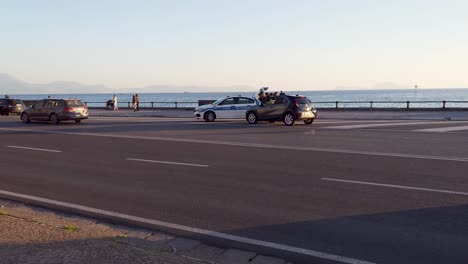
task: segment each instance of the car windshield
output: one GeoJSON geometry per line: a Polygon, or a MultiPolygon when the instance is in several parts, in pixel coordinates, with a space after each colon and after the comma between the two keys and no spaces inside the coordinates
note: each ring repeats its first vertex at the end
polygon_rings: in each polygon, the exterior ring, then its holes
{"type": "Polygon", "coordinates": [[[216,105],[225,100],[227,98],[222,98],[218,100],[213,103],[213,104],[217,104],[216,105]]]}
{"type": "Polygon", "coordinates": [[[75,107],[84,106],[84,104],[79,100],[66,100],[65,103],[67,107],[75,107]]]}

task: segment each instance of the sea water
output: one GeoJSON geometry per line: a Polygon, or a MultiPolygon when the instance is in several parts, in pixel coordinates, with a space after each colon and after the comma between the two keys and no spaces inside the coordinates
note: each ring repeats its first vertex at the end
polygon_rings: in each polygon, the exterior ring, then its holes
{"type": "MultiPolygon", "coordinates": [[[[468,89],[418,89],[359,90],[295,91],[284,91],[288,94],[295,95],[303,95],[308,97],[315,103],[318,108],[323,107],[332,107],[337,106],[335,102],[339,101],[339,107],[369,107],[372,100],[374,102],[372,107],[406,107],[406,102],[410,101],[411,107],[442,107],[442,101],[448,101],[445,107],[468,107],[468,89]]],[[[194,107],[198,105],[198,100],[215,100],[227,96],[241,95],[248,96],[256,96],[258,91],[250,92],[219,92],[203,93],[197,92],[175,93],[143,93],[139,94],[140,102],[141,107],[162,107],[160,106],[174,107],[176,102],[179,107],[194,107]]],[[[95,94],[39,94],[17,95],[10,95],[10,97],[18,98],[24,100],[33,100],[47,98],[49,95],[52,98],[76,98],[81,100],[91,106],[105,106],[105,102],[112,99],[113,94],[107,93],[97,93],[95,94]]],[[[132,93],[117,94],[119,106],[125,106],[132,101],[132,93]]]]}

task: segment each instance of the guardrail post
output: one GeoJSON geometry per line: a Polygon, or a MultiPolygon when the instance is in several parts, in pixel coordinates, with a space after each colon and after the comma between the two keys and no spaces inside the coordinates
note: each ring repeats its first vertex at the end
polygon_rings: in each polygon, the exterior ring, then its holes
{"type": "Polygon", "coordinates": [[[409,109],[410,107],[410,101],[406,101],[406,108],[409,109]]]}
{"type": "Polygon", "coordinates": [[[127,102],[127,107],[130,108],[130,102],[127,102]]]}
{"type": "Polygon", "coordinates": [[[86,102],[84,102],[85,106],[87,106],[89,104],[86,102]]]}
{"type": "Polygon", "coordinates": [[[336,105],[336,109],[338,109],[338,103],[340,102],[336,101],[335,103],[336,105]]]}
{"type": "Polygon", "coordinates": [[[446,109],[446,102],[447,101],[443,100],[443,105],[442,109],[446,109]]]}
{"type": "Polygon", "coordinates": [[[178,107],[178,103],[176,101],[175,103],[175,109],[179,108],[178,107]]]}
{"type": "Polygon", "coordinates": [[[375,102],[371,101],[370,102],[370,109],[373,109],[373,103],[375,102]]]}
{"type": "Polygon", "coordinates": [[[154,109],[154,102],[151,102],[151,108],[154,109]]]}

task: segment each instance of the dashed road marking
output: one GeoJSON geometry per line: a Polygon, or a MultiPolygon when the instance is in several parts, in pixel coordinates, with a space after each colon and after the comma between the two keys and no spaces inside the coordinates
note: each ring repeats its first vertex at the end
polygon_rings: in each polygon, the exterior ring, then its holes
{"type": "Polygon", "coordinates": [[[208,165],[198,164],[188,163],[176,162],[166,161],[150,160],[142,159],[130,158],[126,158],[126,160],[130,161],[134,161],[152,163],[156,163],[174,165],[188,166],[199,167],[208,167],[208,165]]]}
{"type": "Polygon", "coordinates": [[[23,149],[28,150],[41,151],[48,152],[52,152],[59,153],[63,151],[58,150],[45,149],[39,148],[28,147],[20,146],[6,146],[9,148],[23,149]]]}
{"type": "Polygon", "coordinates": [[[399,185],[387,184],[371,182],[360,181],[348,180],[331,178],[327,178],[323,177],[325,178],[321,178],[321,180],[339,182],[355,184],[367,185],[385,187],[394,188],[405,189],[422,191],[433,192],[450,194],[468,196],[468,192],[462,192],[446,190],[428,188],[416,187],[399,185]]]}
{"type": "Polygon", "coordinates": [[[413,130],[411,131],[418,132],[450,132],[457,131],[468,130],[468,125],[464,126],[457,126],[443,127],[435,128],[421,129],[413,130]]]}

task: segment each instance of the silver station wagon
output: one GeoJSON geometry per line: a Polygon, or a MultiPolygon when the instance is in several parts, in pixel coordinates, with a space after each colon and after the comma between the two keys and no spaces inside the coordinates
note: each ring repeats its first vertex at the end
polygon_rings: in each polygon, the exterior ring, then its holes
{"type": "Polygon", "coordinates": [[[83,104],[80,100],[74,99],[44,99],[35,103],[30,107],[26,108],[20,115],[21,119],[24,123],[28,123],[32,121],[49,121],[54,124],[58,124],[62,121],[73,120],[78,123],[82,120],[88,118],[88,107],[83,104]]]}

